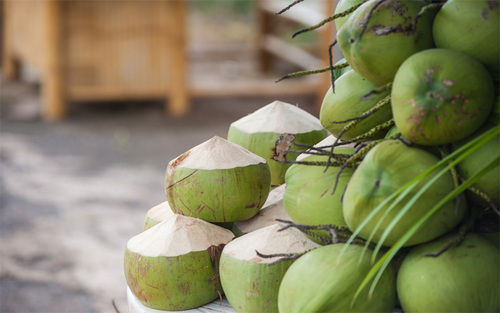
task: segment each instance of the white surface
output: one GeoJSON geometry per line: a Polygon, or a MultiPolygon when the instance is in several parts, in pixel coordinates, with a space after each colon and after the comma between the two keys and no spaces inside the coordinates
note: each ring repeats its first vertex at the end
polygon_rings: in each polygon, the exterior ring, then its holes
{"type": "Polygon", "coordinates": [[[208,304],[198,308],[188,310],[180,311],[165,311],[153,309],[147,307],[142,304],[133,294],[127,285],[127,299],[128,303],[129,313],[157,313],[174,312],[197,313],[233,313],[237,312],[230,306],[225,297],[223,298],[222,302],[218,299],[208,304]]]}
{"type": "Polygon", "coordinates": [[[168,201],[164,201],[148,210],[146,214],[146,218],[149,218],[158,222],[158,223],[163,221],[165,220],[174,214],[170,207],[168,203],[168,201]]]}
{"type": "Polygon", "coordinates": [[[167,175],[171,175],[173,170],[174,169],[179,166],[192,169],[202,169],[206,170],[221,169],[229,169],[237,167],[242,167],[262,163],[266,163],[266,160],[242,147],[217,136],[215,136],[210,139],[194,147],[170,162],[167,168],[167,175]]]}
{"type": "Polygon", "coordinates": [[[275,101],[232,123],[231,126],[236,128],[246,133],[251,134],[260,132],[287,133],[297,134],[309,132],[315,130],[322,130],[323,127],[318,119],[312,115],[296,106],[291,104],[279,101],[275,101]]]}
{"type": "Polygon", "coordinates": [[[219,226],[204,221],[200,219],[175,214],[164,221],[133,237],[127,242],[127,248],[132,252],[138,253],[143,256],[155,257],[160,256],[172,257],[186,254],[193,251],[199,251],[206,250],[211,246],[216,246],[227,243],[235,236],[232,232],[219,226]]]}
{"type": "Polygon", "coordinates": [[[304,252],[320,246],[307,238],[302,232],[294,228],[289,228],[282,231],[277,231],[283,228],[283,225],[277,224],[262,228],[244,235],[233,240],[224,247],[222,253],[237,259],[257,263],[272,263],[282,257],[268,258],[263,258],[257,255],[256,250],[263,254],[296,253],[304,252]]]}

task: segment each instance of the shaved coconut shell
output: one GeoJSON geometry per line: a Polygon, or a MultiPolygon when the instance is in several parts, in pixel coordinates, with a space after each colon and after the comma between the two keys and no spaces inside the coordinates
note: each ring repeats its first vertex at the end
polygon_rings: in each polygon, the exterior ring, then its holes
{"type": "Polygon", "coordinates": [[[290,259],[284,260],[277,258],[264,258],[257,255],[256,251],[265,254],[288,253],[302,253],[319,246],[308,239],[297,229],[291,228],[279,232],[281,225],[275,224],[247,234],[234,240],[225,247],[221,255],[220,268],[221,283],[229,303],[239,312],[278,312],[278,292],[281,280],[288,268],[294,261],[290,259]]]}
{"type": "Polygon", "coordinates": [[[267,200],[263,207],[256,216],[250,219],[245,221],[235,222],[233,227],[233,231],[238,235],[245,234],[270,225],[278,223],[275,219],[291,220],[285,209],[283,205],[283,196],[285,192],[285,186],[284,184],[278,187],[277,187],[270,192],[267,200]]]}
{"type": "Polygon", "coordinates": [[[143,226],[143,230],[146,230],[159,223],[174,215],[168,203],[168,201],[164,201],[148,210],[145,217],[143,226]]]}
{"type": "Polygon", "coordinates": [[[200,251],[208,249],[211,246],[217,246],[228,242],[235,236],[232,232],[224,228],[211,224],[200,219],[174,214],[170,218],[130,239],[127,244],[127,249],[133,252],[146,256],[154,257],[161,256],[171,257],[185,254],[194,251],[200,251]]]}
{"type": "Polygon", "coordinates": [[[233,238],[233,234],[225,229],[198,219],[178,215],[174,215],[166,220],[137,235],[128,241],[124,260],[124,266],[127,283],[135,297],[143,304],[148,307],[161,310],[185,310],[206,304],[217,298],[220,292],[218,280],[218,271],[216,265],[223,246],[233,238]]]}
{"type": "Polygon", "coordinates": [[[166,192],[168,201],[174,213],[195,217],[211,222],[232,222],[251,218],[259,211],[268,195],[270,187],[270,175],[269,168],[264,159],[233,143],[216,136],[193,148],[170,162],[166,172],[166,192]]]}
{"type": "MultiPolygon", "coordinates": [[[[267,160],[271,171],[271,181],[272,185],[281,185],[284,181],[284,176],[289,164],[279,163],[273,159],[274,151],[277,141],[282,134],[293,134],[295,142],[313,145],[328,135],[323,128],[319,120],[307,112],[293,105],[279,101],[275,101],[262,108],[232,123],[229,129],[228,136],[228,140],[244,147],[267,160]]],[[[297,153],[287,153],[285,157],[288,160],[295,160],[297,153]]],[[[287,150],[305,150],[304,147],[300,147],[293,144],[287,150]]]]}

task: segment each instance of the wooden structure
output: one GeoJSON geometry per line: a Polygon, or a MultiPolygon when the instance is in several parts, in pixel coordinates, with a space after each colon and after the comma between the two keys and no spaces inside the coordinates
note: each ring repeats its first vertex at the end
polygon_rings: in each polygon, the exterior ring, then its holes
{"type": "MultiPolygon", "coordinates": [[[[190,99],[194,97],[291,95],[314,93],[322,97],[328,85],[328,75],[323,75],[324,79],[309,78],[274,84],[270,80],[248,81],[232,81],[228,84],[222,84],[212,79],[199,81],[189,80],[185,28],[187,5],[185,0],[151,1],[76,0],[70,1],[55,0],[31,1],[3,0],[3,15],[4,29],[2,70],[6,78],[17,78],[20,62],[25,62],[37,69],[41,76],[43,116],[50,121],[65,117],[68,101],[89,101],[166,98],[166,110],[176,117],[188,112],[190,99]]],[[[272,55],[294,63],[305,69],[311,69],[326,65],[328,58],[328,45],[332,38],[333,31],[331,27],[323,27],[319,48],[323,55],[313,56],[287,44],[271,34],[269,23],[270,18],[280,18],[306,26],[313,25],[326,17],[325,12],[333,12],[333,0],[319,1],[326,6],[319,11],[310,10],[299,5],[280,17],[274,14],[289,3],[282,0],[257,0],[256,10],[259,22],[258,37],[259,62],[262,69],[266,68],[272,55]]]]}
{"type": "Polygon", "coordinates": [[[4,20],[4,34],[2,70],[7,78],[16,78],[19,71],[19,62],[27,62],[41,73],[43,114],[48,119],[59,119],[65,115],[68,101],[74,100],[79,101],[157,98],[168,98],[168,110],[175,115],[181,115],[187,110],[185,37],[184,33],[185,1],[180,0],[158,1],[114,1],[110,0],[90,1],[77,0],[73,1],[27,1],[5,0],[3,16],[4,20]]]}

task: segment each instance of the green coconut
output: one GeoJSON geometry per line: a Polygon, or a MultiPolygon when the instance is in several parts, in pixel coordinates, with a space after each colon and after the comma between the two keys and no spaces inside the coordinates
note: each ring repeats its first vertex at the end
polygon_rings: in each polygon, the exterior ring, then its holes
{"type": "MultiPolygon", "coordinates": [[[[236,121],[231,124],[228,133],[228,140],[241,146],[266,159],[269,165],[271,173],[271,185],[283,185],[285,173],[290,164],[286,164],[280,163],[272,159],[276,142],[281,135],[286,133],[295,135],[295,142],[305,144],[313,145],[327,136],[327,132],[323,128],[319,120],[307,112],[293,105],[279,101],[275,101],[236,121]]],[[[297,153],[286,153],[286,160],[295,160],[297,153]]],[[[289,150],[305,150],[305,148],[297,146],[293,144],[289,150]]]]}
{"type": "Polygon", "coordinates": [[[175,213],[198,218],[211,222],[230,222],[249,219],[259,212],[267,197],[270,189],[270,175],[269,168],[264,159],[233,143],[216,136],[209,140],[191,149],[170,162],[166,172],[166,192],[169,204],[175,213]]]}
{"type": "Polygon", "coordinates": [[[384,138],[389,139],[401,136],[401,133],[396,126],[393,126],[386,134],[384,138]]]}
{"type": "MultiPolygon", "coordinates": [[[[327,224],[339,226],[346,226],[343,216],[341,198],[345,187],[349,181],[354,171],[352,168],[345,168],[340,175],[335,193],[332,194],[337,175],[340,169],[339,167],[330,166],[325,172],[325,166],[315,166],[298,164],[294,164],[288,170],[285,177],[286,187],[283,201],[286,211],[294,222],[298,224],[313,225],[318,225],[327,224]]],[[[299,156],[297,159],[301,161],[312,162],[316,161],[327,162],[328,156],[324,155],[304,155],[299,156]]],[[[354,148],[348,147],[338,147],[334,149],[334,153],[345,154],[350,154],[354,153],[354,148]]],[[[332,135],[317,144],[318,147],[332,144],[335,139],[332,135]]]]}
{"type": "Polygon", "coordinates": [[[168,201],[164,201],[148,210],[145,217],[143,225],[143,231],[146,230],[159,223],[174,215],[168,203],[168,201]]]}
{"type": "Polygon", "coordinates": [[[483,65],[471,57],[461,52],[445,49],[431,49],[417,53],[410,57],[402,64],[395,77],[392,90],[392,109],[396,125],[405,138],[422,145],[440,145],[458,141],[470,135],[480,127],[487,119],[491,111],[494,99],[494,91],[492,79],[483,65]]]}
{"type": "Polygon", "coordinates": [[[148,307],[161,310],[184,310],[197,307],[211,302],[218,297],[220,290],[217,268],[218,258],[222,249],[234,236],[230,231],[195,218],[178,215],[173,215],[169,218],[130,239],[127,244],[124,261],[124,268],[127,284],[136,298],[143,304],[148,307]]]}
{"type": "Polygon", "coordinates": [[[436,46],[440,48],[446,48],[463,52],[474,57],[484,64],[492,73],[500,73],[500,2],[497,0],[448,0],[440,9],[434,20],[433,27],[433,36],[436,46]]]}
{"type": "MultiPolygon", "coordinates": [[[[322,125],[331,132],[337,138],[342,130],[348,123],[331,123],[335,121],[343,121],[354,118],[374,107],[379,101],[389,95],[389,91],[385,91],[378,94],[374,94],[364,98],[368,93],[380,87],[380,86],[373,83],[352,70],[350,70],[338,78],[335,83],[335,93],[333,93],[331,87],[326,93],[320,111],[320,120],[322,125]]],[[[378,111],[370,116],[364,119],[354,127],[347,131],[342,135],[342,139],[351,139],[365,133],[374,127],[392,118],[391,108],[388,103],[378,111]]],[[[374,135],[374,138],[381,138],[386,132],[379,132],[374,135]]]]}
{"type": "MultiPolygon", "coordinates": [[[[457,168],[459,173],[462,178],[467,179],[473,176],[482,170],[486,166],[500,156],[500,134],[470,154],[458,164],[457,168]]],[[[486,194],[496,206],[500,206],[500,165],[497,165],[487,173],[480,177],[472,186],[486,194]]],[[[482,206],[487,205],[477,197],[472,195],[468,198],[474,203],[482,206]]],[[[460,142],[455,146],[458,148],[476,137],[477,136],[472,136],[472,138],[460,142]]]]}
{"type": "MultiPolygon", "coordinates": [[[[343,210],[345,221],[353,232],[377,206],[389,196],[420,174],[439,162],[438,158],[430,153],[419,148],[409,147],[397,140],[387,140],[376,145],[365,157],[355,171],[346,189],[343,202],[343,210]]],[[[450,174],[446,173],[435,181],[428,190],[423,193],[411,208],[397,223],[383,243],[386,246],[391,246],[405,234],[408,229],[412,226],[435,205],[455,188],[450,174]]],[[[447,202],[421,227],[419,231],[406,242],[405,247],[429,241],[447,232],[456,226],[463,218],[465,211],[465,200],[457,197],[456,200],[447,202]]],[[[419,184],[391,210],[387,211],[388,205],[374,216],[364,227],[358,235],[367,240],[375,229],[377,224],[381,219],[380,225],[371,240],[378,243],[385,230],[406,204],[434,175],[432,174],[421,180],[419,184]]]]}
{"type": "Polygon", "coordinates": [[[418,13],[428,2],[421,0],[369,0],[353,12],[337,34],[340,50],[350,65],[354,70],[374,83],[382,85],[392,81],[397,70],[406,58],[419,51],[433,47],[432,32],[432,22],[435,11],[431,10],[424,14],[418,21],[415,32],[412,28],[414,19],[418,13]],[[373,13],[368,21],[369,14],[373,9],[373,13]]]}
{"type": "MultiPolygon", "coordinates": [[[[341,76],[345,73],[353,69],[349,66],[347,66],[339,69],[335,69],[333,70],[334,74],[334,81],[335,81],[341,76]]],[[[336,66],[347,62],[345,58],[342,58],[333,65],[336,66]]]]}
{"type": "Polygon", "coordinates": [[[499,282],[500,272],[500,255],[498,249],[486,240],[475,234],[468,234],[464,241],[458,246],[453,246],[437,257],[428,257],[424,254],[437,253],[450,238],[449,236],[415,248],[406,256],[400,268],[397,279],[397,293],[404,312],[497,312],[500,308],[500,286],[499,282]]]}
{"type": "MultiPolygon", "coordinates": [[[[355,6],[366,0],[339,0],[337,3],[334,14],[338,14],[350,9],[355,6]]],[[[348,19],[348,17],[353,13],[351,13],[347,15],[346,16],[335,19],[335,26],[337,31],[341,29],[341,28],[345,23],[348,19]]]]}
{"type": "Polygon", "coordinates": [[[257,255],[256,251],[266,255],[282,253],[301,253],[316,248],[318,245],[309,240],[298,230],[291,228],[281,231],[282,226],[276,224],[254,231],[236,239],[225,246],[220,259],[220,277],[222,286],[227,299],[237,312],[278,312],[278,292],[282,277],[293,262],[293,260],[280,260],[280,257],[266,258],[257,255]]]}
{"type": "Polygon", "coordinates": [[[370,261],[371,253],[363,253],[363,247],[356,245],[348,246],[343,254],[341,254],[345,244],[335,244],[318,248],[307,253],[294,262],[283,278],[280,288],[278,298],[279,311],[288,313],[339,312],[392,312],[396,302],[396,280],[394,268],[391,264],[382,275],[373,295],[368,297],[368,287],[362,291],[354,303],[352,303],[356,291],[373,265],[370,261]]]}
{"type": "Polygon", "coordinates": [[[268,197],[261,210],[255,216],[248,220],[235,222],[232,229],[234,233],[238,236],[249,233],[258,229],[272,225],[277,223],[276,219],[287,220],[291,220],[288,214],[287,214],[283,205],[283,195],[285,191],[285,186],[284,184],[271,190],[268,197]]]}

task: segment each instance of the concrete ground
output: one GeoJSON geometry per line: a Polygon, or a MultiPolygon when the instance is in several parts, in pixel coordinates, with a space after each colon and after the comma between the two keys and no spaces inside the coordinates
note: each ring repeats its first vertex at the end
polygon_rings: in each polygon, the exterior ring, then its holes
{"type": "MultiPolygon", "coordinates": [[[[144,215],[149,208],[165,200],[163,187],[164,171],[168,161],[190,148],[215,135],[225,136],[230,123],[275,99],[219,99],[195,101],[192,113],[185,118],[177,119],[164,116],[161,102],[137,103],[81,104],[73,107],[72,114],[63,122],[45,123],[39,119],[38,89],[32,86],[15,83],[1,82],[0,99],[0,191],[0,312],[114,312],[111,302],[114,298],[120,311],[127,312],[125,293],[125,281],[122,268],[124,247],[130,237],[140,232],[144,215]]],[[[311,98],[282,99],[314,112],[311,98]]]]}

